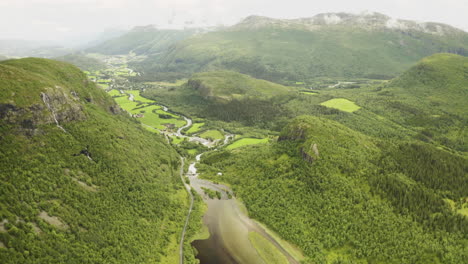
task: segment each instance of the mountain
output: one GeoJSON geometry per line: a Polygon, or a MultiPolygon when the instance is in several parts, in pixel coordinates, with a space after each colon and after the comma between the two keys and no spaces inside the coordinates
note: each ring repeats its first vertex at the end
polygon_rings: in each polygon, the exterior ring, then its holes
{"type": "Polygon", "coordinates": [[[95,58],[93,58],[81,53],[72,53],[74,54],[69,54],[62,56],[54,58],[56,60],[67,62],[72,64],[80,68],[81,70],[86,71],[90,71],[92,72],[105,69],[107,67],[105,63],[95,58]]]}
{"type": "Polygon", "coordinates": [[[312,18],[292,19],[277,19],[255,16],[250,16],[232,27],[196,35],[181,41],[162,54],[151,56],[141,63],[142,72],[148,75],[158,72],[178,72],[189,74],[195,72],[222,69],[234,70],[258,78],[285,83],[310,80],[316,77],[362,78],[387,79],[396,76],[424,57],[440,52],[449,52],[468,56],[468,34],[461,30],[440,23],[420,23],[403,20],[396,20],[378,13],[355,15],[343,13],[318,14],[312,18]]]}
{"type": "Polygon", "coordinates": [[[188,198],[179,177],[179,157],[162,136],[147,131],[120,109],[112,98],[87,79],[86,75],[74,66],[62,62],[33,58],[0,62],[0,212],[0,263],[174,263],[173,259],[178,257],[178,237],[188,209],[188,198]]]}
{"type": "Polygon", "coordinates": [[[122,54],[126,54],[133,52],[139,55],[151,55],[159,53],[163,51],[173,44],[182,40],[198,32],[198,29],[175,30],[163,29],[159,29],[151,25],[145,26],[136,27],[122,35],[116,38],[113,38],[103,42],[96,46],[87,49],[86,52],[93,52],[110,55],[122,54]]]}
{"type": "Polygon", "coordinates": [[[439,108],[446,112],[454,114],[463,115],[468,112],[468,106],[465,100],[468,95],[468,61],[467,57],[451,54],[437,54],[423,59],[403,74],[388,84],[388,90],[395,92],[399,91],[407,96],[419,97],[420,101],[426,103],[428,107],[439,108]]]}
{"type": "Polygon", "coordinates": [[[87,43],[81,46],[81,50],[86,49],[94,47],[99,45],[109,40],[117,38],[129,32],[129,30],[128,29],[118,28],[109,28],[98,34],[91,40],[87,43]]]}
{"type": "Polygon", "coordinates": [[[246,98],[250,97],[259,98],[266,98],[278,95],[284,95],[293,90],[282,85],[263,80],[253,78],[247,75],[246,75],[231,71],[217,71],[215,72],[204,72],[195,74],[188,80],[188,86],[198,91],[201,96],[210,97],[214,99],[226,100],[246,98]]]}
{"type": "Polygon", "coordinates": [[[398,141],[382,140],[370,137],[330,119],[308,116],[301,116],[292,120],[282,131],[276,143],[239,148],[233,151],[226,150],[213,152],[202,157],[203,170],[200,177],[228,183],[239,198],[245,203],[251,217],[263,223],[286,239],[297,245],[305,253],[307,263],[464,263],[468,255],[466,245],[468,222],[466,214],[451,209],[450,203],[457,200],[455,208],[465,203],[468,193],[467,158],[437,148],[428,144],[402,140],[398,141]],[[215,175],[220,170],[224,175],[215,175]]]}
{"type": "Polygon", "coordinates": [[[341,96],[355,102],[359,105],[379,116],[380,120],[387,120],[418,133],[414,136],[423,141],[436,143],[452,149],[464,152],[468,152],[468,133],[466,129],[468,108],[466,102],[468,95],[468,77],[466,73],[468,69],[468,57],[451,54],[436,54],[423,59],[395,79],[376,87],[359,89],[341,90],[341,96]]]}
{"type": "Polygon", "coordinates": [[[64,55],[72,52],[72,49],[68,48],[48,42],[42,41],[13,40],[8,39],[0,40],[0,54],[6,55],[10,57],[37,57],[50,58],[64,55]]]}

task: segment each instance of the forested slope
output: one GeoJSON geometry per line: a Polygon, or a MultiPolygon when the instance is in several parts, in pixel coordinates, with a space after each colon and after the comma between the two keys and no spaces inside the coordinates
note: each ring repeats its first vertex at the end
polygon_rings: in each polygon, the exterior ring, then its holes
{"type": "Polygon", "coordinates": [[[448,52],[467,55],[468,45],[468,33],[445,25],[425,24],[421,25],[411,21],[399,22],[402,26],[396,27],[392,25],[393,20],[383,14],[374,14],[359,16],[342,13],[337,14],[324,14],[325,18],[318,16],[310,18],[286,20],[252,16],[231,27],[193,36],[177,43],[162,54],[151,56],[140,64],[144,74],[149,76],[162,72],[170,73],[177,72],[188,75],[195,72],[225,69],[236,71],[258,78],[283,83],[311,80],[316,77],[323,77],[389,79],[396,76],[424,57],[441,52],[448,52]]]}
{"type": "Polygon", "coordinates": [[[146,131],[124,114],[111,98],[87,79],[83,73],[73,66],[65,63],[40,59],[9,60],[0,64],[0,240],[0,263],[173,263],[172,259],[178,259],[178,239],[187,207],[187,195],[180,181],[178,173],[179,158],[162,137],[146,131]]]}
{"type": "Polygon", "coordinates": [[[246,147],[233,151],[219,151],[202,157],[202,176],[230,183],[236,193],[245,203],[251,216],[266,224],[285,238],[297,244],[308,257],[310,263],[401,263],[464,263],[468,255],[466,244],[468,231],[468,217],[450,208],[448,200],[457,201],[457,206],[463,205],[468,194],[467,158],[452,154],[423,143],[409,142],[387,142],[371,138],[330,120],[304,115],[294,120],[284,129],[277,142],[270,145],[246,147]],[[223,171],[223,176],[216,176],[216,171],[223,171]]]}

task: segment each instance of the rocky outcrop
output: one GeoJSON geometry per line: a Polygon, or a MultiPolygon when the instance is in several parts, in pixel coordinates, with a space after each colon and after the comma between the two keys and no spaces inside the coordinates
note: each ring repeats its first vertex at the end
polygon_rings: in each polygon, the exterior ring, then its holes
{"type": "MultiPolygon", "coordinates": [[[[58,86],[51,88],[47,88],[46,91],[37,95],[41,100],[34,104],[28,107],[19,107],[12,103],[0,104],[0,120],[11,125],[16,125],[28,133],[33,132],[39,125],[48,124],[56,124],[59,128],[61,124],[73,121],[86,119],[82,104],[80,103],[79,98],[71,93],[67,93],[66,90],[58,86]]],[[[113,110],[117,112],[119,110],[113,110]]]]}

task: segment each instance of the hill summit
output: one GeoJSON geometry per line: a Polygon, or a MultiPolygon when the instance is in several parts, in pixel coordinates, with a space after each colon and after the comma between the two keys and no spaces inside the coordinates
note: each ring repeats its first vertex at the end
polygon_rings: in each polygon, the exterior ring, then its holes
{"type": "Polygon", "coordinates": [[[312,30],[323,29],[324,27],[337,26],[357,27],[370,30],[382,29],[404,31],[412,31],[432,34],[437,35],[446,35],[461,34],[466,33],[462,30],[442,23],[428,22],[419,22],[408,20],[396,19],[380,13],[374,12],[363,12],[359,14],[345,13],[322,13],[308,18],[286,19],[278,19],[253,15],[246,18],[232,28],[235,29],[256,29],[268,27],[297,28],[312,30]]]}

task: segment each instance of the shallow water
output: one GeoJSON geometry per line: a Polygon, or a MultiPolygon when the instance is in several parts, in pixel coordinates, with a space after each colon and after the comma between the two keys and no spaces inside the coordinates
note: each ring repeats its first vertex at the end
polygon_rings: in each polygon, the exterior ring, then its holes
{"type": "Polygon", "coordinates": [[[246,264],[259,264],[264,263],[248,239],[249,225],[243,221],[241,213],[235,200],[207,200],[208,205],[208,209],[203,219],[210,232],[210,238],[205,240],[197,240],[192,243],[199,253],[197,257],[201,262],[201,264],[209,264],[220,263],[235,264],[239,263],[246,264]]]}

